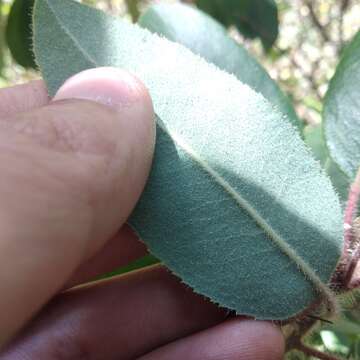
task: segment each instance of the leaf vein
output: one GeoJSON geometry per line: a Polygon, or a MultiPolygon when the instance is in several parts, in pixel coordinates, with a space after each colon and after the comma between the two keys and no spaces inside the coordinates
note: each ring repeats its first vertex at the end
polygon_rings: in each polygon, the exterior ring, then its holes
{"type": "Polygon", "coordinates": [[[76,39],[62,22],[60,18],[58,17],[49,0],[45,0],[49,8],[49,9],[53,15],[61,29],[74,43],[74,44],[85,58],[85,59],[89,62],[95,67],[99,67],[99,66],[96,61],[81,45],[77,39],[76,39]]]}
{"type": "Polygon", "coordinates": [[[204,161],[192,148],[177,135],[172,133],[169,129],[166,128],[162,121],[158,121],[158,124],[161,130],[165,132],[183,151],[207,173],[213,178],[216,183],[220,186],[230,195],[240,208],[244,209],[253,219],[256,223],[265,233],[280,250],[294,262],[308,280],[312,283],[314,287],[324,298],[328,304],[330,312],[335,312],[335,306],[332,293],[326,284],[325,285],[315,272],[297,253],[270,225],[256,210],[248,201],[244,198],[215,170],[204,161]]]}

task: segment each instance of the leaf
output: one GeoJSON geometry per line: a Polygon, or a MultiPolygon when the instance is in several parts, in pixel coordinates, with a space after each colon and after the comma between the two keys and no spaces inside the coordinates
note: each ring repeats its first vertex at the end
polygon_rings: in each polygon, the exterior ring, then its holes
{"type": "Polygon", "coordinates": [[[294,110],[289,100],[282,92],[278,86],[270,77],[263,67],[239,44],[228,35],[226,29],[220,24],[204,13],[190,6],[179,4],[157,4],[150,7],[142,16],[139,21],[140,25],[150,30],[171,40],[182,44],[208,61],[213,63],[223,70],[233,74],[240,80],[262,94],[266,98],[282,112],[287,115],[290,120],[295,126],[300,127],[302,124],[296,115],[294,110]]]}
{"type": "Polygon", "coordinates": [[[304,140],[306,144],[310,147],[313,152],[315,158],[320,161],[321,165],[324,165],[325,163],[328,158],[328,152],[323,138],[322,127],[320,126],[311,126],[309,125],[304,128],[303,135],[304,140]]]}
{"type": "Polygon", "coordinates": [[[324,140],[322,126],[308,126],[304,128],[303,134],[305,143],[309,146],[313,153],[316,159],[320,161],[321,164],[330,178],[334,187],[336,190],[341,200],[343,207],[347,201],[350,184],[350,180],[341,170],[336,163],[332,160],[330,156],[324,140]]]}
{"type": "Polygon", "coordinates": [[[91,8],[69,0],[36,0],[34,22],[36,56],[52,96],[67,77],[79,71],[96,66],[119,66],[138,76],[149,88],[158,117],[157,140],[153,168],[145,191],[129,223],[149,247],[151,252],[195,290],[223,306],[262,319],[284,319],[299,313],[320,297],[332,298],[326,285],[340,257],[342,246],[342,219],[339,202],[328,179],[306,149],[296,130],[261,96],[232,76],[207,63],[182,46],[168,41],[140,28],[91,8]]]}
{"type": "Polygon", "coordinates": [[[226,26],[235,25],[237,28],[244,36],[252,39],[256,37],[260,38],[265,48],[268,49],[274,44],[278,35],[278,14],[276,2],[273,0],[229,0],[225,2],[221,0],[197,0],[196,3],[199,8],[208,13],[226,26]]]}
{"type": "Polygon", "coordinates": [[[99,276],[96,280],[104,279],[123,274],[148,267],[159,263],[159,260],[154,257],[151,255],[147,255],[143,257],[132,262],[126,266],[124,266],[113,271],[109,273],[99,276]]]}
{"type": "Polygon", "coordinates": [[[351,182],[349,178],[344,174],[338,166],[331,158],[332,157],[328,157],[324,166],[326,172],[330,178],[335,189],[336,189],[343,206],[345,205],[348,198],[351,182]]]}
{"type": "Polygon", "coordinates": [[[324,131],[327,145],[331,156],[339,166],[347,175],[350,179],[354,179],[356,173],[360,165],[360,143],[359,139],[360,129],[360,89],[359,85],[360,81],[360,31],[345,51],[341,60],[332,79],[325,99],[324,110],[324,131]]]}
{"type": "Polygon", "coordinates": [[[19,64],[26,68],[36,68],[36,66],[32,49],[32,34],[31,30],[32,18],[32,12],[34,1],[32,0],[15,0],[12,6],[8,19],[6,30],[6,41],[13,57],[19,64]]]}
{"type": "Polygon", "coordinates": [[[344,355],[348,355],[350,346],[349,339],[342,335],[333,331],[326,330],[322,330],[320,333],[324,344],[327,350],[335,353],[344,355]]]}
{"type": "Polygon", "coordinates": [[[322,327],[325,329],[331,331],[335,331],[343,335],[350,336],[358,336],[360,333],[360,324],[357,322],[352,321],[343,316],[338,319],[337,319],[335,324],[333,325],[327,325],[322,327]]]}

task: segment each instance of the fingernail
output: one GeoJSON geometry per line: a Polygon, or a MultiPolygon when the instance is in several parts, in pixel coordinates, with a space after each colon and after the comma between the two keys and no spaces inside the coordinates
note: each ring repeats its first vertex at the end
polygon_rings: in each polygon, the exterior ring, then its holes
{"type": "Polygon", "coordinates": [[[90,69],[79,73],[68,79],[60,88],[52,100],[55,101],[70,99],[79,99],[93,101],[117,109],[122,108],[126,106],[130,106],[139,100],[143,99],[143,91],[144,87],[140,81],[135,77],[123,70],[109,67],[104,67],[100,68],[90,69]]]}

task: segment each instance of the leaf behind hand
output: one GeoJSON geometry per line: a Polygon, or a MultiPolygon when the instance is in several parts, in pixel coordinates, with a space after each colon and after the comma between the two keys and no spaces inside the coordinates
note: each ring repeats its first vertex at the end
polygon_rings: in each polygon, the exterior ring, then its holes
{"type": "Polygon", "coordinates": [[[52,95],[69,76],[82,70],[97,66],[110,66],[121,67],[137,75],[149,88],[158,117],[158,136],[152,172],[144,194],[129,222],[154,254],[196,291],[225,307],[262,319],[286,319],[301,312],[320,297],[331,298],[327,284],[340,256],[342,247],[342,220],[339,202],[328,179],[305,147],[296,130],[260,95],[230,75],[207,63],[184,47],[91,8],[69,0],[37,0],[35,8],[35,48],[37,59],[52,95]]]}

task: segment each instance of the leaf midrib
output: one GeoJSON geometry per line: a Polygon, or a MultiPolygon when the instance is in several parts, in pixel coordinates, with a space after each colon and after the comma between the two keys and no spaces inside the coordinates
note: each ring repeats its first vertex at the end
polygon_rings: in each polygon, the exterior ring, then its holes
{"type": "Polygon", "coordinates": [[[75,45],[80,51],[87,61],[91,63],[94,67],[99,67],[99,66],[94,58],[83,48],[79,42],[71,33],[63,23],[56,13],[56,12],[53,8],[49,0],[44,0],[47,4],[51,12],[55,18],[59,26],[69,38],[73,41],[75,45]]]}
{"type": "MultiPolygon", "coordinates": [[[[218,185],[223,188],[225,192],[229,194],[237,204],[241,208],[246,211],[255,222],[279,249],[294,262],[308,280],[312,283],[315,288],[328,302],[331,306],[333,296],[331,290],[322,281],[306,262],[296,252],[267,222],[246,199],[241,196],[221,175],[204,161],[188,144],[158,121],[158,126],[191,158],[206,172],[211,176],[218,185]]],[[[73,41],[75,46],[79,49],[82,55],[95,67],[101,66],[92,57],[81,45],[75,37],[71,33],[59,17],[51,4],[51,0],[43,0],[48,5],[49,9],[54,16],[61,30],[73,41]]]]}
{"type": "Polygon", "coordinates": [[[179,147],[210,176],[214,179],[214,181],[230,195],[239,207],[246,211],[250,216],[279,249],[295,263],[307,279],[311,282],[318,292],[322,294],[330,303],[333,296],[330,290],[322,281],[311,268],[297,253],[266,221],[247,200],[240,195],[219,173],[210,166],[187,144],[179,137],[167,129],[161,122],[157,122],[158,125],[174,142],[179,147]]]}

